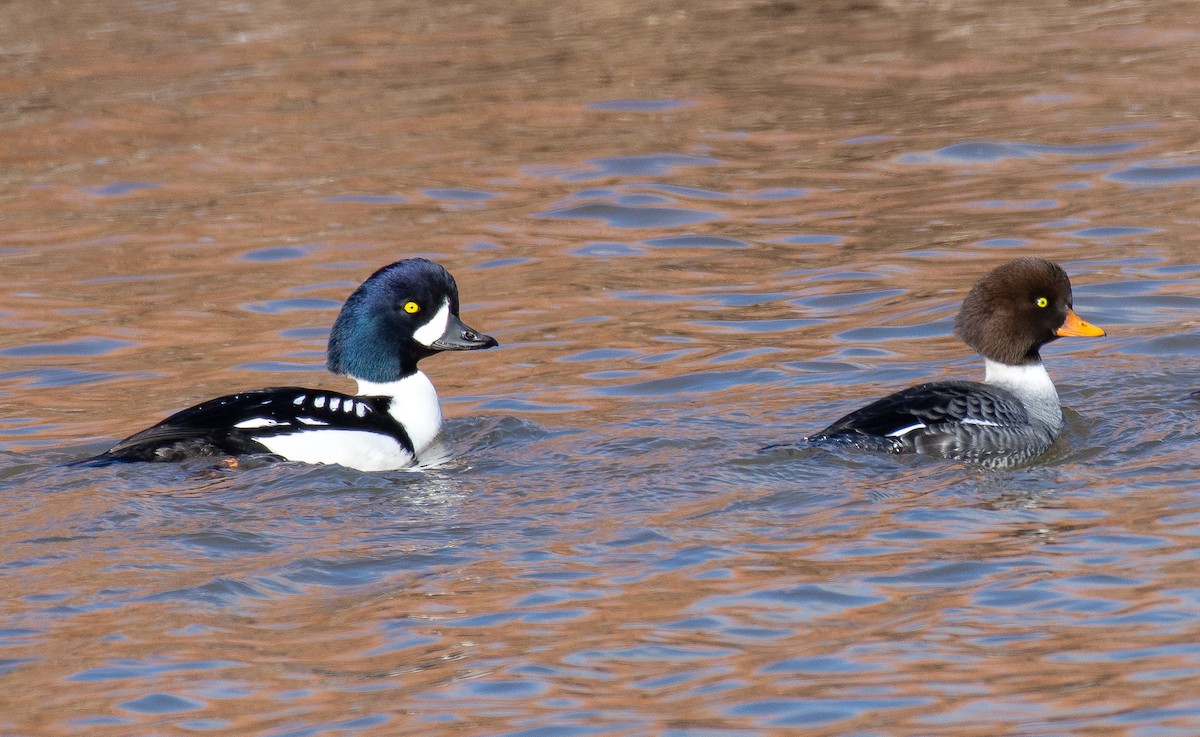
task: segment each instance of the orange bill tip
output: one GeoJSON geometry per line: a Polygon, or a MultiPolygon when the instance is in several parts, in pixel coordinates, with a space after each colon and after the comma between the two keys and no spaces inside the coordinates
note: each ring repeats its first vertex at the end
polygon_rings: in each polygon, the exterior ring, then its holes
{"type": "Polygon", "coordinates": [[[1062,337],[1097,337],[1107,335],[1103,329],[1088,322],[1079,317],[1072,309],[1068,308],[1066,320],[1062,326],[1056,331],[1056,335],[1062,337]]]}

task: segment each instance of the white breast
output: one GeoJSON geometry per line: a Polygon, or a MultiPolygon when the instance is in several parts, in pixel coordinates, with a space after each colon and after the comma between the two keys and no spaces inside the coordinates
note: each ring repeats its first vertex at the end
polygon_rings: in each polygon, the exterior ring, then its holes
{"type": "Polygon", "coordinates": [[[442,415],[437,394],[433,384],[423,372],[418,371],[396,382],[378,383],[358,380],[359,388],[358,394],[364,396],[385,396],[393,398],[388,413],[406,429],[418,456],[432,444],[442,427],[442,415]]]}

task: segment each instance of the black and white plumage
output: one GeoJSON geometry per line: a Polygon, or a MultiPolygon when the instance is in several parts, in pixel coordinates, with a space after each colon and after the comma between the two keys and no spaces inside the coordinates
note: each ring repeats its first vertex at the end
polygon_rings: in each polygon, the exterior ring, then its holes
{"type": "Polygon", "coordinates": [[[338,464],[366,471],[392,470],[412,465],[433,442],[442,427],[442,416],[436,391],[426,375],[417,368],[417,361],[441,351],[486,349],[497,345],[497,340],[464,325],[459,318],[459,298],[455,280],[442,266],[424,259],[404,259],[378,270],[350,295],[335,322],[328,344],[327,366],[330,371],[358,381],[358,396],[298,387],[269,388],[220,397],[181,411],[153,426],[125,439],[92,461],[172,461],[195,455],[270,453],[295,461],[338,464]]]}
{"type": "Polygon", "coordinates": [[[1035,458],[1049,449],[1064,425],[1058,394],[1042,362],[1039,349],[1047,343],[1063,336],[1103,336],[1105,332],[1075,315],[1070,280],[1060,266],[1041,258],[1021,258],[999,266],[976,283],[965,299],[955,323],[955,335],[985,358],[985,382],[945,381],[922,384],[894,393],[851,413],[808,439],[812,441],[832,442],[869,450],[898,453],[913,452],[994,467],[1012,466],[1035,458]]]}
{"type": "Polygon", "coordinates": [[[117,460],[168,461],[199,455],[270,453],[291,457],[283,450],[306,442],[327,443],[335,437],[329,433],[366,433],[370,435],[354,440],[362,453],[370,453],[372,445],[378,445],[384,456],[391,454],[395,445],[412,460],[416,450],[406,428],[388,412],[392,397],[353,397],[339,393],[294,387],[275,387],[220,397],[183,410],[119,443],[102,456],[117,460]]]}

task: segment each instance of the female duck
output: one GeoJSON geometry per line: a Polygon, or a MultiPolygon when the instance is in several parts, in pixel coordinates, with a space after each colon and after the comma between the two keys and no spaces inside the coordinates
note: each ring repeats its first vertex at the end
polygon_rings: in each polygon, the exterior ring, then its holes
{"type": "Polygon", "coordinates": [[[984,382],[953,380],[922,384],[894,393],[843,417],[809,439],[892,453],[913,452],[994,467],[1014,465],[1035,458],[1048,450],[1064,425],[1058,394],[1041,360],[1039,348],[1061,336],[1105,336],[1105,331],[1081,319],[1074,311],[1069,276],[1056,264],[1040,258],[1021,258],[1002,265],[983,277],[969,292],[955,321],[954,334],[984,358],[986,369],[984,382]]]}

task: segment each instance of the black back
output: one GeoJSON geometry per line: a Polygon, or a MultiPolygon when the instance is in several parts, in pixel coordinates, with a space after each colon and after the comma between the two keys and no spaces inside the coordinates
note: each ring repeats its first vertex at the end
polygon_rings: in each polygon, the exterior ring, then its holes
{"type": "Polygon", "coordinates": [[[172,461],[198,455],[237,455],[269,452],[268,448],[258,442],[259,438],[302,432],[318,432],[324,428],[373,432],[391,436],[412,454],[413,445],[404,428],[387,412],[392,398],[351,396],[335,392],[294,387],[277,387],[223,396],[180,411],[157,424],[123,440],[109,450],[90,460],[97,462],[122,461],[172,461]],[[257,420],[263,421],[259,427],[237,428],[238,424],[257,420]]]}
{"type": "Polygon", "coordinates": [[[843,417],[808,439],[817,442],[833,442],[883,452],[913,452],[992,465],[1009,465],[1041,454],[1053,443],[1053,431],[1033,421],[1017,397],[1006,390],[983,383],[967,381],[944,381],[917,385],[885,397],[843,417]],[[899,435],[891,435],[914,426],[922,426],[899,435]]]}

